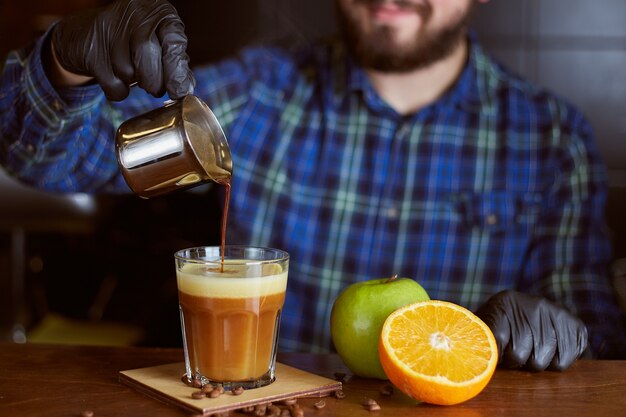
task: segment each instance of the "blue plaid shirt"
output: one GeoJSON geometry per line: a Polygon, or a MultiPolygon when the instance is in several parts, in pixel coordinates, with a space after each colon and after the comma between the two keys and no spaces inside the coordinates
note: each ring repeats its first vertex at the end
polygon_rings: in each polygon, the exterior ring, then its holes
{"type": "MultiPolygon", "coordinates": [[[[197,95],[207,101],[226,130],[234,160],[232,188],[228,243],[273,246],[291,253],[288,291],[280,333],[283,350],[327,351],[330,347],[329,316],[334,299],[349,283],[396,274],[417,279],[433,298],[447,300],[475,309],[496,291],[511,289],[538,294],[560,303],[585,321],[589,329],[591,346],[598,357],[625,351],[623,321],[607,276],[611,252],[603,218],[606,189],[605,171],[589,127],[579,112],[554,96],[511,75],[487,57],[476,42],[471,39],[469,60],[457,83],[435,103],[410,116],[401,116],[376,94],[363,71],[351,61],[339,43],[319,44],[295,51],[267,48],[249,48],[233,59],[196,69],[197,95]]],[[[1,142],[0,159],[6,170],[33,186],[64,192],[108,192],[128,189],[119,172],[113,146],[114,131],[123,120],[163,104],[137,89],[122,103],[108,103],[97,85],[55,91],[47,81],[40,62],[41,39],[36,45],[10,54],[2,75],[0,95],[1,142]]]]}

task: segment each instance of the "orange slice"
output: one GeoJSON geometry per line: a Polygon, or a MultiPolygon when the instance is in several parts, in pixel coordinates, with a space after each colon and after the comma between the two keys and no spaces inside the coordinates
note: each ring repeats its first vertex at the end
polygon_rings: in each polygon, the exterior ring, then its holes
{"type": "Polygon", "coordinates": [[[420,401],[441,405],[452,405],[471,399],[482,391],[491,379],[498,361],[498,351],[494,336],[488,326],[470,311],[458,305],[448,302],[432,300],[408,305],[393,312],[384,323],[379,344],[379,355],[382,366],[390,381],[406,394],[420,401]]]}

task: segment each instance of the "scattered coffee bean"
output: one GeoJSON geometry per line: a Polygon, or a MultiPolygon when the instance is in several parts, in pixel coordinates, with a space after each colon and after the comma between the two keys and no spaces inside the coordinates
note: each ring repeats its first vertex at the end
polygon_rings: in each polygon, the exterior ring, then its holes
{"type": "Polygon", "coordinates": [[[304,417],[304,410],[297,404],[293,404],[295,405],[289,406],[289,410],[291,414],[291,417],[304,417]]]}
{"type": "Polygon", "coordinates": [[[194,378],[192,381],[192,386],[195,388],[200,388],[202,387],[202,383],[200,379],[198,378],[194,378]]]}
{"type": "Polygon", "coordinates": [[[269,404],[267,408],[267,412],[266,416],[271,417],[280,417],[281,413],[281,408],[273,404],[269,404]]]}
{"type": "Polygon", "coordinates": [[[341,382],[345,382],[346,374],[347,373],[341,372],[336,372],[335,371],[334,376],[336,380],[341,382]]]}
{"type": "Polygon", "coordinates": [[[373,403],[375,404],[372,404],[367,407],[369,411],[380,411],[381,407],[377,403],[373,403]]]}
{"type": "Polygon", "coordinates": [[[83,417],[92,417],[94,416],[94,412],[90,410],[85,410],[81,412],[80,416],[83,417]]]}
{"type": "Polygon", "coordinates": [[[280,417],[291,417],[291,413],[289,409],[287,408],[285,408],[281,410],[281,412],[280,417]]]}
{"type": "Polygon", "coordinates": [[[289,399],[285,399],[281,401],[281,404],[286,405],[288,406],[293,405],[297,403],[297,399],[295,398],[291,398],[289,399]]]}
{"type": "Polygon", "coordinates": [[[363,402],[363,405],[370,411],[378,411],[380,410],[380,406],[378,404],[374,399],[370,398],[365,398],[363,402]]]}
{"type": "Polygon", "coordinates": [[[223,391],[216,388],[214,388],[214,389],[203,395],[205,395],[210,398],[216,398],[222,395],[223,391]]]}
{"type": "Polygon", "coordinates": [[[252,406],[241,407],[240,411],[244,412],[242,413],[250,414],[254,413],[255,408],[256,407],[252,406]]]}
{"type": "Polygon", "coordinates": [[[256,404],[254,411],[254,415],[259,416],[265,416],[267,409],[267,404],[258,404],[257,406],[256,404]]]}
{"type": "Polygon", "coordinates": [[[191,380],[188,378],[186,373],[183,373],[181,376],[181,382],[183,382],[185,384],[190,386],[191,384],[191,380]]]}
{"type": "Polygon", "coordinates": [[[390,384],[386,384],[382,386],[380,390],[380,394],[384,396],[389,396],[393,394],[394,390],[393,386],[390,384]]]}
{"type": "Polygon", "coordinates": [[[191,393],[191,397],[194,399],[201,399],[205,397],[205,393],[204,392],[200,390],[201,391],[195,391],[191,393]]]}
{"type": "Polygon", "coordinates": [[[334,396],[338,399],[344,399],[346,396],[343,390],[339,389],[334,392],[334,396]]]}
{"type": "Polygon", "coordinates": [[[325,407],[326,404],[324,400],[320,400],[320,401],[314,403],[313,405],[316,409],[320,409],[325,407]]]}
{"type": "Polygon", "coordinates": [[[243,386],[239,385],[235,387],[231,390],[231,393],[234,395],[239,395],[243,394],[244,390],[243,386]]]}

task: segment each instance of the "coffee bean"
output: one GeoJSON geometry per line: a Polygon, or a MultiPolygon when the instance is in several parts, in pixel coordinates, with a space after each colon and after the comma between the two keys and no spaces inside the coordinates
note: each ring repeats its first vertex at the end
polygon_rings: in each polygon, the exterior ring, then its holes
{"type": "Polygon", "coordinates": [[[335,371],[334,376],[337,381],[344,382],[346,377],[346,373],[342,372],[336,372],[335,371]]]}
{"type": "Polygon", "coordinates": [[[244,412],[242,413],[250,414],[254,413],[255,406],[251,406],[241,407],[240,411],[244,412]]]}
{"type": "Polygon", "coordinates": [[[312,405],[317,409],[320,409],[324,407],[325,407],[326,404],[324,400],[321,400],[317,402],[312,405]]]}
{"type": "Polygon", "coordinates": [[[370,411],[376,411],[380,410],[380,406],[378,404],[374,399],[370,398],[365,398],[363,402],[363,405],[370,411]]]}
{"type": "Polygon", "coordinates": [[[244,390],[244,388],[240,385],[239,385],[235,387],[231,390],[231,393],[234,395],[239,395],[243,394],[244,390]]]}
{"type": "Polygon", "coordinates": [[[338,399],[344,399],[346,396],[344,392],[340,389],[334,392],[334,396],[338,399]]]}
{"type": "Polygon", "coordinates": [[[394,390],[393,386],[389,384],[386,384],[382,386],[380,390],[380,394],[384,396],[389,396],[393,394],[394,390]]]}
{"type": "Polygon", "coordinates": [[[94,416],[94,412],[90,410],[85,410],[81,412],[80,416],[83,417],[92,417],[94,416]]]}
{"type": "Polygon", "coordinates": [[[301,408],[296,404],[293,405],[289,407],[289,408],[291,415],[291,417],[304,417],[304,410],[301,408]]]}
{"type": "Polygon", "coordinates": [[[213,385],[209,384],[205,384],[202,388],[201,391],[206,394],[210,393],[214,388],[213,385]]]}
{"type": "Polygon", "coordinates": [[[289,399],[285,399],[281,401],[280,400],[281,404],[286,405],[288,406],[293,405],[297,403],[297,399],[295,398],[291,398],[289,399]]]}
{"type": "Polygon", "coordinates": [[[188,377],[186,373],[183,373],[181,377],[181,381],[185,384],[191,386],[191,381],[188,377]]]}
{"type": "Polygon", "coordinates": [[[381,407],[376,403],[372,404],[371,404],[367,407],[369,411],[380,411],[381,407]]]}
{"type": "Polygon", "coordinates": [[[254,411],[254,415],[259,416],[265,416],[267,409],[267,404],[258,404],[257,406],[256,404],[254,411]]]}
{"type": "Polygon", "coordinates": [[[271,417],[280,417],[281,413],[282,410],[278,406],[271,404],[269,404],[267,408],[267,412],[266,416],[271,417]]]}
{"type": "Polygon", "coordinates": [[[191,393],[191,397],[194,399],[201,399],[205,397],[205,393],[200,390],[201,391],[195,391],[191,393]]]}
{"type": "Polygon", "coordinates": [[[204,395],[211,398],[216,398],[222,395],[223,391],[216,388],[214,388],[214,389],[204,395]]]}
{"type": "Polygon", "coordinates": [[[280,417],[291,417],[291,413],[289,409],[285,408],[286,409],[282,409],[281,412],[280,417]]]}
{"type": "Polygon", "coordinates": [[[192,381],[192,386],[195,388],[200,388],[202,387],[202,383],[200,379],[198,378],[194,378],[192,381]]]}

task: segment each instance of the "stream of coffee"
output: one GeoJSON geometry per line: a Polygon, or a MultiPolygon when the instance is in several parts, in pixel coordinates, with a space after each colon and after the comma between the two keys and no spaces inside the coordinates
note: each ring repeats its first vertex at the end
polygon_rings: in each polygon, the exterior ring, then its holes
{"type": "Polygon", "coordinates": [[[228,215],[228,211],[231,192],[231,183],[230,178],[226,178],[219,181],[219,183],[225,187],[225,193],[223,211],[222,215],[221,236],[221,259],[220,272],[224,272],[225,251],[226,241],[226,232],[228,215]]]}

